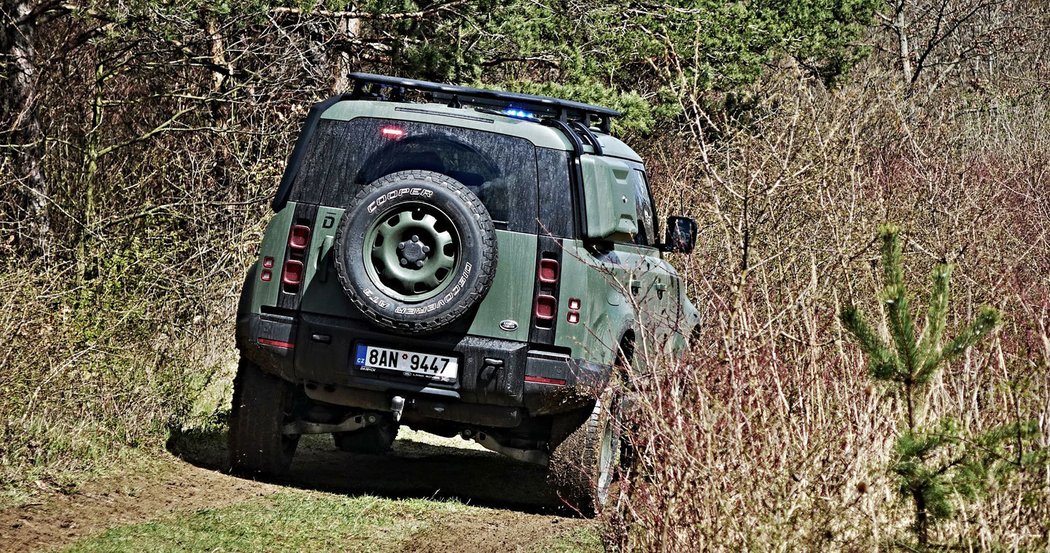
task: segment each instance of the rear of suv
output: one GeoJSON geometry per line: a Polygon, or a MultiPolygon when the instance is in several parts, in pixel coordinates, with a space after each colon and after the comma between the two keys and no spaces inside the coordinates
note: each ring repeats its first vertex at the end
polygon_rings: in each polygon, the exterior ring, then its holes
{"type": "Polygon", "coordinates": [[[460,435],[513,458],[548,466],[551,482],[565,501],[585,510],[604,502],[622,448],[619,422],[635,340],[642,337],[668,351],[681,351],[699,318],[663,252],[689,252],[696,237],[695,221],[670,216],[662,242],[643,163],[636,153],[608,133],[614,110],[564,100],[355,73],[353,92],[318,104],[310,111],[273,201],[274,214],[243,288],[237,316],[237,344],[242,356],[235,382],[230,431],[230,467],[245,474],[278,475],[287,471],[301,434],[330,433],[340,450],[377,454],[389,449],[400,425],[445,436],[460,435]]]}

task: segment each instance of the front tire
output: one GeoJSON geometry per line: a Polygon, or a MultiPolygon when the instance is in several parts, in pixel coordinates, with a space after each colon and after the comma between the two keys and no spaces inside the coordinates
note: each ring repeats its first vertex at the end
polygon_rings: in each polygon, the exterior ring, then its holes
{"type": "Polygon", "coordinates": [[[256,364],[242,357],[234,383],[233,403],[230,418],[228,443],[230,468],[232,472],[249,476],[280,476],[287,473],[299,440],[299,435],[285,435],[282,431],[285,424],[291,417],[294,400],[294,389],[291,384],[281,379],[263,372],[256,364]]]}

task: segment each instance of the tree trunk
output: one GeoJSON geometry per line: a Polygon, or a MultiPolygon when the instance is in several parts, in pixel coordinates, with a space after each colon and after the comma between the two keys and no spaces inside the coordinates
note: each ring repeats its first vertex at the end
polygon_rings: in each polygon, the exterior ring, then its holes
{"type": "Polygon", "coordinates": [[[905,17],[905,12],[907,5],[906,0],[898,0],[895,6],[894,29],[898,37],[899,55],[904,81],[907,86],[911,87],[913,79],[913,71],[909,41],[908,30],[905,17]]]}
{"type": "Polygon", "coordinates": [[[332,66],[333,76],[331,90],[332,95],[347,92],[351,58],[346,46],[339,47],[339,43],[348,44],[357,39],[360,33],[361,19],[342,17],[338,20],[337,27],[338,32],[341,36],[341,40],[337,42],[337,47],[332,66]]]}
{"type": "Polygon", "coordinates": [[[924,549],[928,546],[928,515],[926,505],[925,497],[922,490],[913,490],[913,499],[915,503],[915,520],[914,524],[917,541],[919,546],[924,549]]]}
{"type": "Polygon", "coordinates": [[[12,174],[17,187],[20,206],[18,239],[36,250],[45,258],[50,257],[51,229],[48,205],[49,189],[43,168],[44,136],[38,117],[38,73],[34,43],[34,22],[31,16],[34,7],[26,0],[2,0],[2,11],[5,15],[0,40],[0,55],[2,59],[2,81],[0,89],[0,135],[13,151],[11,156],[12,174]]]}

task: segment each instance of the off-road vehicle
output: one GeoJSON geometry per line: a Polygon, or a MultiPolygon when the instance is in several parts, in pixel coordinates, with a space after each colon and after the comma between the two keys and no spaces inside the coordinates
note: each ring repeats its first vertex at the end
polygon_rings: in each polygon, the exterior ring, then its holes
{"type": "Polygon", "coordinates": [[[330,432],[338,449],[375,454],[388,450],[401,424],[443,436],[460,435],[516,459],[548,466],[553,485],[568,503],[592,509],[605,499],[619,454],[623,379],[615,368],[630,363],[634,341],[643,328],[659,348],[681,349],[699,317],[662,252],[690,252],[697,232],[693,219],[669,217],[663,242],[641,158],[609,133],[615,110],[558,99],[354,73],[352,92],[315,105],[309,113],[271,205],[275,211],[243,288],[237,318],[237,343],[242,356],[235,381],[229,440],[232,469],[241,473],[279,475],[288,469],[301,434],[330,432]]]}

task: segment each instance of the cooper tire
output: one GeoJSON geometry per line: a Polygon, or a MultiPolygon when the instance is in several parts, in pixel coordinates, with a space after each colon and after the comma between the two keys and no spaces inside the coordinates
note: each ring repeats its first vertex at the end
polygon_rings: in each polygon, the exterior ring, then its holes
{"type": "Polygon", "coordinates": [[[287,473],[299,440],[299,435],[283,435],[282,428],[291,416],[294,399],[294,390],[291,384],[264,372],[254,363],[242,357],[240,361],[234,383],[233,403],[230,418],[228,444],[230,468],[232,472],[249,476],[280,476],[287,473]]]}
{"type": "Polygon", "coordinates": [[[498,256],[495,232],[491,217],[478,197],[465,186],[448,176],[428,171],[402,171],[385,176],[364,187],[357,195],[350,210],[344,216],[335,238],[335,263],[340,283],[352,303],[374,324],[385,329],[405,334],[427,334],[443,329],[460,318],[484,298],[495,274],[498,256]]]}

